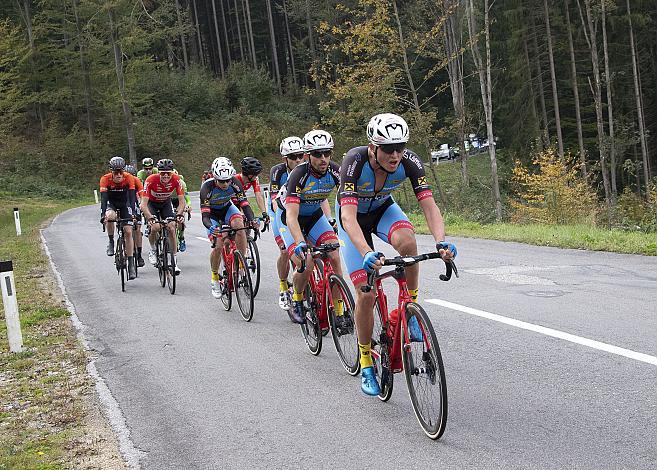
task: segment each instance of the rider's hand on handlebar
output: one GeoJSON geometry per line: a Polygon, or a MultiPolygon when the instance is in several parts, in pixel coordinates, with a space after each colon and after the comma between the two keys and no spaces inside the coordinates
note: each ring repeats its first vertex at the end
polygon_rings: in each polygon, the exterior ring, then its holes
{"type": "Polygon", "coordinates": [[[383,261],[385,261],[385,258],[381,252],[370,251],[366,253],[364,257],[362,266],[365,271],[369,273],[379,269],[383,266],[383,261]]]}
{"type": "Polygon", "coordinates": [[[299,259],[303,258],[308,247],[306,243],[302,241],[302,242],[297,243],[294,249],[294,253],[299,259]]]}
{"type": "Polygon", "coordinates": [[[457,256],[457,250],[454,244],[450,243],[442,242],[436,243],[436,248],[439,253],[444,261],[449,261],[453,259],[457,256]]]}
{"type": "Polygon", "coordinates": [[[151,216],[148,220],[148,222],[149,226],[153,226],[156,223],[157,219],[155,216],[151,216]]]}

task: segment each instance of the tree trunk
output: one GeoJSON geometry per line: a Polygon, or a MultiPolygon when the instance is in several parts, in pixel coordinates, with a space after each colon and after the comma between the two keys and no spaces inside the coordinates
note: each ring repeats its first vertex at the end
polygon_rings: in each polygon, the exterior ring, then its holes
{"type": "Polygon", "coordinates": [[[72,5],[75,19],[79,50],[80,63],[83,80],[83,92],[85,101],[87,126],[88,130],[89,145],[91,149],[94,144],[94,121],[91,100],[91,85],[88,68],[86,63],[85,54],[85,44],[82,35],[82,28],[77,7],[79,0],[73,0],[72,5]]]}
{"type": "MultiPolygon", "coordinates": [[[[316,50],[314,40],[311,21],[309,0],[306,0],[306,21],[308,33],[309,41],[312,63],[314,68],[318,67],[318,63],[316,50]]],[[[320,90],[319,72],[316,68],[314,76],[315,88],[318,93],[320,90]]]]}
{"type": "Polygon", "coordinates": [[[549,122],[547,116],[547,111],[545,101],[545,96],[543,80],[543,74],[541,65],[540,52],[538,47],[536,26],[532,15],[531,23],[532,25],[532,39],[533,53],[535,60],[536,75],[538,79],[539,95],[539,101],[541,110],[541,114],[543,126],[542,136],[543,142],[543,146],[545,147],[549,146],[550,139],[549,132],[549,122]]]}
{"type": "Polygon", "coordinates": [[[271,4],[271,0],[266,0],[266,4],[269,24],[270,39],[271,43],[272,56],[272,60],[274,72],[274,76],[277,86],[279,95],[282,94],[281,78],[280,73],[277,50],[275,33],[274,28],[272,11],[271,4]]]}
{"type": "Polygon", "coordinates": [[[250,48],[251,50],[253,67],[256,68],[257,66],[257,61],[254,41],[252,21],[251,19],[250,6],[249,0],[245,0],[246,6],[246,13],[248,20],[248,32],[249,36],[248,38],[250,42],[250,48]]]}
{"type": "Polygon", "coordinates": [[[650,178],[650,172],[648,166],[648,154],[645,129],[642,100],[636,55],[636,49],[634,39],[633,28],[631,16],[630,4],[629,0],[627,0],[627,12],[629,25],[631,52],[633,72],[634,87],[634,91],[637,108],[639,131],[643,168],[645,186],[646,194],[649,188],[650,178]]]}
{"type": "Polygon", "coordinates": [[[199,53],[198,52],[199,61],[202,66],[205,66],[205,57],[202,39],[200,23],[199,23],[197,7],[196,0],[192,0],[194,20],[198,45],[198,49],[199,53]]]}
{"type": "Polygon", "coordinates": [[[297,83],[296,78],[296,70],[290,31],[289,24],[289,20],[287,12],[285,0],[283,0],[283,10],[285,22],[286,32],[289,52],[290,64],[292,71],[292,81],[295,85],[297,83]]]}
{"type": "MultiPolygon", "coordinates": [[[[588,34],[585,30],[585,34],[591,54],[591,58],[594,80],[594,84],[591,84],[594,96],[596,115],[596,121],[598,136],[599,156],[605,196],[609,219],[609,224],[611,221],[611,191],[607,169],[605,137],[603,114],[602,110],[601,83],[596,39],[597,25],[594,26],[590,5],[590,0],[585,0],[586,17],[585,21],[580,8],[580,14],[584,28],[588,28],[588,34]]],[[[579,0],[577,1],[579,6],[579,0]]]]}
{"type": "Polygon", "coordinates": [[[544,0],[545,17],[548,48],[548,53],[550,69],[552,89],[553,101],[554,106],[555,122],[557,136],[558,154],[562,159],[564,155],[564,149],[560,118],[559,103],[557,86],[553,52],[551,31],[548,5],[548,1],[544,0]]]}
{"type": "Polygon", "coordinates": [[[610,174],[611,176],[611,187],[612,203],[615,203],[617,194],[616,171],[616,163],[615,140],[613,112],[612,99],[612,92],[611,87],[613,78],[610,71],[609,64],[607,40],[606,27],[606,2],[602,0],[602,23],[603,45],[605,72],[605,78],[607,101],[609,137],[610,174]]]}
{"type": "Polygon", "coordinates": [[[459,9],[459,5],[449,0],[444,0],[443,5],[444,9],[448,14],[444,27],[444,34],[445,46],[448,57],[448,61],[447,65],[451,91],[453,108],[458,122],[457,127],[459,157],[461,168],[461,175],[462,183],[465,187],[469,187],[469,181],[467,169],[467,150],[465,147],[465,113],[463,71],[463,65],[461,47],[461,30],[459,9]]]}
{"type": "Polygon", "coordinates": [[[577,79],[577,74],[574,50],[572,32],[569,11],[569,2],[565,2],[566,24],[568,36],[569,48],[571,67],[571,76],[572,86],[575,104],[575,110],[578,142],[582,174],[585,180],[587,179],[586,156],[586,151],[584,147],[581,115],[577,79]]]}
{"type": "Polygon", "coordinates": [[[135,146],[135,142],[131,110],[126,94],[122,60],[122,55],[118,41],[118,32],[115,26],[114,13],[113,7],[108,10],[110,30],[110,40],[113,51],[115,63],[115,68],[119,91],[121,98],[129,150],[129,159],[131,163],[136,166],[137,162],[135,146]]]}
{"type": "Polygon", "coordinates": [[[234,0],[234,5],[236,18],[236,22],[238,34],[240,54],[240,60],[244,60],[244,52],[243,39],[242,35],[240,22],[239,11],[237,0],[234,0]]]}
{"type": "Polygon", "coordinates": [[[216,5],[216,1],[212,0],[212,6],[215,34],[217,46],[220,65],[220,74],[222,79],[225,77],[224,72],[224,66],[222,50],[217,18],[216,5]]]}
{"type": "Polygon", "coordinates": [[[489,0],[484,0],[484,27],[485,37],[486,59],[485,68],[478,47],[474,40],[476,36],[475,29],[475,21],[473,0],[469,0],[468,15],[468,25],[469,35],[472,42],[471,50],[476,68],[478,72],[482,99],[485,115],[491,169],[492,187],[496,218],[499,223],[502,219],[502,209],[496,158],[495,143],[492,121],[492,85],[490,72],[491,68],[490,49],[490,37],[489,0]]]}
{"type": "Polygon", "coordinates": [[[184,68],[186,72],[189,68],[189,63],[187,51],[186,39],[185,35],[183,31],[183,25],[181,12],[181,8],[179,0],[175,0],[175,5],[177,17],[177,21],[179,30],[181,45],[183,57],[184,68]]]}
{"type": "MultiPolygon", "coordinates": [[[[32,19],[29,4],[29,0],[23,0],[23,4],[21,8],[19,8],[20,13],[24,20],[28,37],[28,41],[30,49],[30,57],[29,59],[36,76],[36,72],[34,69],[34,57],[36,54],[36,50],[33,32],[32,19]]],[[[45,134],[45,130],[46,126],[42,103],[37,99],[35,103],[35,110],[40,122],[41,134],[45,134]]],[[[39,89],[38,85],[34,91],[38,93],[39,89]]]]}
{"type": "Polygon", "coordinates": [[[222,18],[222,22],[225,41],[225,45],[227,52],[228,63],[230,67],[232,62],[231,53],[231,48],[230,44],[227,30],[227,26],[225,14],[224,4],[223,0],[219,0],[222,18]]]}
{"type": "Polygon", "coordinates": [[[529,57],[527,34],[526,29],[523,33],[523,48],[524,56],[527,68],[527,72],[528,76],[527,81],[531,95],[530,106],[532,115],[535,125],[535,137],[540,145],[541,149],[543,149],[543,145],[540,118],[537,111],[536,104],[536,94],[534,89],[532,71],[532,64],[529,57]]]}

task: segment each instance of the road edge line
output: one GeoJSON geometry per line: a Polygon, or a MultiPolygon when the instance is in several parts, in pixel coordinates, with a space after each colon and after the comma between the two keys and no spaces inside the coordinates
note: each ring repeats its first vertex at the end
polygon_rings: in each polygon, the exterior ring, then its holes
{"type": "Polygon", "coordinates": [[[87,327],[80,320],[72,303],[67,295],[65,285],[52,257],[44,235],[44,229],[40,229],[40,234],[43,250],[47,257],[60,289],[67,309],[70,313],[71,321],[77,331],[77,338],[88,353],[90,359],[86,367],[87,373],[94,379],[96,392],[99,397],[105,417],[109,422],[119,441],[119,449],[127,465],[131,468],[137,470],[141,468],[140,459],[147,454],[136,448],[131,439],[129,429],[119,404],[112,394],[104,379],[99,374],[95,364],[96,360],[93,356],[89,343],[84,335],[84,331],[87,327]]]}

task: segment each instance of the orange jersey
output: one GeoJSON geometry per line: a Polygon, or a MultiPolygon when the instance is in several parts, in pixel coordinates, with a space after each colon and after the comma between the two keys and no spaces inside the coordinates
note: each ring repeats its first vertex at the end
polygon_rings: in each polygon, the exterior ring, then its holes
{"type": "Polygon", "coordinates": [[[140,179],[137,177],[128,173],[128,175],[132,177],[133,179],[137,198],[141,198],[142,197],[143,189],[143,185],[140,179]]]}
{"type": "Polygon", "coordinates": [[[103,175],[100,179],[100,192],[107,192],[110,199],[117,197],[119,198],[124,197],[128,190],[135,190],[135,186],[132,175],[124,171],[122,182],[117,183],[114,181],[112,172],[103,175]]]}
{"type": "Polygon", "coordinates": [[[169,201],[174,190],[178,196],[185,194],[181,184],[179,176],[173,173],[168,183],[164,184],[161,180],[161,176],[158,172],[157,174],[152,174],[146,178],[142,193],[142,197],[153,202],[159,203],[169,201]]]}

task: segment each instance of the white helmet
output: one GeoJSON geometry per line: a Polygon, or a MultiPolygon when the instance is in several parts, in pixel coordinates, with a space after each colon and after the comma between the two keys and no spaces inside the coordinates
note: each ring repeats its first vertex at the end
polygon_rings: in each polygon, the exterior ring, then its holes
{"type": "Polygon", "coordinates": [[[233,166],[231,162],[228,158],[224,157],[218,157],[213,161],[211,169],[213,175],[215,180],[229,180],[237,173],[233,166]]]}
{"type": "Polygon", "coordinates": [[[409,129],[405,120],[400,116],[389,113],[384,113],[373,116],[370,120],[367,127],[367,133],[368,139],[372,144],[379,145],[402,143],[408,142],[409,138],[409,129]]]}
{"type": "Polygon", "coordinates": [[[304,145],[304,149],[306,152],[310,152],[318,150],[324,150],[333,149],[334,145],[333,139],[330,133],[326,131],[320,130],[314,130],[305,134],[303,140],[304,145]]]}
{"type": "Polygon", "coordinates": [[[299,153],[303,152],[304,148],[304,144],[302,139],[296,136],[291,136],[282,140],[280,147],[280,153],[282,156],[286,156],[290,154],[299,153]]]}

